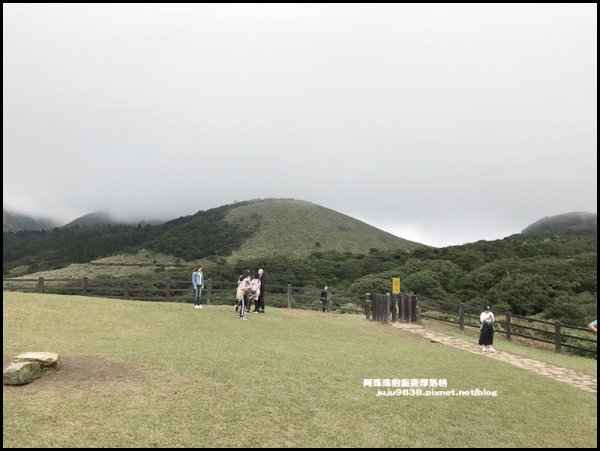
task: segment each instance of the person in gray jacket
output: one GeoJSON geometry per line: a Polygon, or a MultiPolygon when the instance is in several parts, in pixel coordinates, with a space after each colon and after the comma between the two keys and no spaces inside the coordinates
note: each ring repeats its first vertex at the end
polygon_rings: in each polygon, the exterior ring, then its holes
{"type": "Polygon", "coordinates": [[[204,284],[203,269],[203,265],[198,265],[194,270],[192,274],[192,283],[194,290],[194,307],[197,309],[202,309],[201,300],[201,295],[204,284]]]}

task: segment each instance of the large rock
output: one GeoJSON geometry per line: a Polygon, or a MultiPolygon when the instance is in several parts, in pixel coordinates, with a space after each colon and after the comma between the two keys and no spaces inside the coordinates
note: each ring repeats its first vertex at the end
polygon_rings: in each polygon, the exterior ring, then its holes
{"type": "Polygon", "coordinates": [[[13,362],[38,362],[44,368],[58,369],[60,365],[60,359],[58,353],[46,352],[25,352],[13,358],[13,362]]]}
{"type": "Polygon", "coordinates": [[[41,364],[38,362],[13,362],[8,367],[3,370],[3,383],[6,385],[21,385],[26,384],[40,377],[41,373],[41,364]]]}

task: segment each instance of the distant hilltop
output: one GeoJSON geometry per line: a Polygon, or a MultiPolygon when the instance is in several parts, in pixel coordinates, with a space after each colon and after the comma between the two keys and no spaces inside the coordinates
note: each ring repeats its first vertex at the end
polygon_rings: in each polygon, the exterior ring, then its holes
{"type": "Polygon", "coordinates": [[[93,227],[103,225],[113,225],[126,224],[123,222],[115,219],[106,211],[99,211],[91,213],[82,216],[66,224],[64,227],[70,228],[71,227],[93,227]]]}
{"type": "Polygon", "coordinates": [[[542,218],[523,229],[522,234],[527,235],[555,236],[570,235],[597,235],[597,213],[575,212],[568,213],[542,218]]]}
{"type": "Polygon", "coordinates": [[[3,232],[15,232],[25,230],[38,230],[51,229],[60,225],[51,219],[34,217],[9,211],[3,208],[3,232]]]}

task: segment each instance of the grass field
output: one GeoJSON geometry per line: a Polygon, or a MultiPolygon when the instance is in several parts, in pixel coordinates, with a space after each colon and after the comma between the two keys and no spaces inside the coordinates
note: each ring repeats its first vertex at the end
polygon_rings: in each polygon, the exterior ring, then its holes
{"type": "Polygon", "coordinates": [[[83,297],[3,292],[3,363],[23,351],[48,351],[61,353],[64,367],[22,387],[4,386],[3,439],[4,447],[594,447],[596,430],[596,396],[498,361],[436,344],[388,326],[366,322],[362,316],[278,309],[240,321],[230,306],[209,306],[197,312],[190,304],[114,300],[83,297]],[[376,396],[377,388],[363,386],[364,379],[410,379],[447,380],[447,390],[489,390],[498,396],[376,396]]]}

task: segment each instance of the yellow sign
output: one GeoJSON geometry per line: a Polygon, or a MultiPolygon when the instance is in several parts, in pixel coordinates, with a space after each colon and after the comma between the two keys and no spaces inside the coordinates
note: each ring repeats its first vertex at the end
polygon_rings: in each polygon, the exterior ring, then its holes
{"type": "Polygon", "coordinates": [[[395,277],[393,278],[392,279],[392,293],[395,294],[400,294],[400,278],[395,277]]]}

